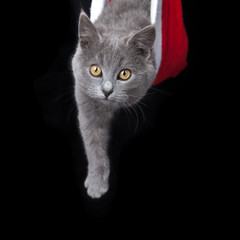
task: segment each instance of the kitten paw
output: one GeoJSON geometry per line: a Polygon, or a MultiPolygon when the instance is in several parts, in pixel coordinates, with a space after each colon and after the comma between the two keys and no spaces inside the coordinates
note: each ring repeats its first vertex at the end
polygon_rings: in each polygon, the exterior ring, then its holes
{"type": "Polygon", "coordinates": [[[88,175],[85,181],[85,184],[84,184],[87,189],[87,192],[90,197],[95,198],[100,198],[103,194],[107,192],[108,188],[108,178],[105,177],[107,176],[96,175],[92,174],[88,174],[88,175]]]}

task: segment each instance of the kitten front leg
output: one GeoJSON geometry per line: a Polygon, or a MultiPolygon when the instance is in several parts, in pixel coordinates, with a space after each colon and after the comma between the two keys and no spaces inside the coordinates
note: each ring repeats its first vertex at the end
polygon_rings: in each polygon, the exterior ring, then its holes
{"type": "Polygon", "coordinates": [[[105,164],[103,163],[99,163],[99,161],[94,161],[96,163],[92,164],[91,165],[91,161],[94,159],[89,159],[88,172],[87,178],[86,179],[84,185],[87,189],[87,194],[93,198],[100,198],[103,194],[107,192],[109,187],[108,179],[109,175],[109,161],[108,159],[104,159],[105,164]]]}
{"type": "Polygon", "coordinates": [[[80,127],[83,138],[84,143],[87,157],[88,161],[88,174],[84,184],[87,189],[87,194],[93,198],[100,198],[103,194],[107,192],[109,185],[108,180],[110,171],[109,164],[109,159],[107,155],[107,145],[109,137],[108,134],[108,129],[106,124],[106,127],[100,126],[95,122],[88,119],[84,119],[86,120],[81,122],[80,127]]]}

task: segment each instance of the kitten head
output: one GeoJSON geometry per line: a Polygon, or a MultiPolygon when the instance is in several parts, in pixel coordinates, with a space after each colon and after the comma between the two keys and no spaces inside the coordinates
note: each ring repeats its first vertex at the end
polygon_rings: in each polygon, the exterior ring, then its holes
{"type": "Polygon", "coordinates": [[[119,29],[108,31],[102,26],[95,27],[85,13],[81,12],[79,23],[79,42],[77,50],[73,58],[72,64],[75,81],[75,93],[77,102],[81,92],[95,100],[104,104],[111,105],[117,105],[122,106],[135,103],[142,98],[153,82],[155,77],[154,61],[153,50],[152,50],[155,39],[155,27],[151,25],[144,28],[138,31],[132,32],[128,32],[124,29],[120,30],[119,29]]]}

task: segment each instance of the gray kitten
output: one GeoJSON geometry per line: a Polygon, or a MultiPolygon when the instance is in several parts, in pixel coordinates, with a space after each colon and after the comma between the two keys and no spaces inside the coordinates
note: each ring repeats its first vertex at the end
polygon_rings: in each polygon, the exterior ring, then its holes
{"type": "Polygon", "coordinates": [[[85,13],[81,11],[79,22],[79,42],[74,56],[72,62],[72,67],[75,80],[75,95],[78,111],[78,117],[80,130],[83,140],[88,161],[88,173],[85,183],[88,195],[94,198],[100,198],[108,189],[109,185],[108,181],[110,170],[107,148],[109,140],[109,133],[111,120],[115,111],[120,108],[135,104],[141,99],[152,84],[155,77],[155,68],[153,46],[155,39],[155,27],[150,24],[150,0],[115,0],[107,5],[95,23],[93,24],[85,13]]]}

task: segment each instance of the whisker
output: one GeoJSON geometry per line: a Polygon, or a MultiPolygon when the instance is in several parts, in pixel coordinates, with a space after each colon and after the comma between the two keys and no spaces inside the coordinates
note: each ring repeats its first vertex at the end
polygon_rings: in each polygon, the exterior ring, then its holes
{"type": "Polygon", "coordinates": [[[139,104],[138,103],[134,105],[137,106],[140,110],[142,114],[143,118],[143,122],[147,121],[146,120],[144,113],[144,112],[139,104]]]}
{"type": "Polygon", "coordinates": [[[143,106],[147,108],[148,106],[144,103],[141,101],[138,102],[138,103],[143,105],[143,106]]]}
{"type": "Polygon", "coordinates": [[[136,116],[136,126],[134,132],[135,133],[136,133],[139,123],[138,115],[136,109],[130,104],[126,101],[126,103],[127,103],[130,108],[131,106],[131,110],[132,108],[136,116]]]}
{"type": "Polygon", "coordinates": [[[73,113],[75,112],[76,114],[77,110],[76,112],[77,109],[75,104],[73,104],[70,110],[67,118],[66,120],[67,124],[68,122],[71,118],[70,118],[73,113]]]}
{"type": "Polygon", "coordinates": [[[126,104],[126,108],[130,114],[133,120],[134,120],[134,117],[130,109],[129,110],[129,106],[126,104]]]}
{"type": "Polygon", "coordinates": [[[73,90],[68,90],[66,91],[62,94],[56,97],[53,101],[55,102],[59,100],[64,97],[64,96],[69,95],[74,92],[71,91],[73,90]]]}
{"type": "Polygon", "coordinates": [[[128,120],[128,126],[130,131],[131,127],[130,120],[128,114],[128,113],[126,109],[128,108],[126,107],[127,108],[124,107],[123,109],[126,115],[128,120]]]}
{"type": "Polygon", "coordinates": [[[150,87],[150,89],[163,94],[170,96],[174,95],[173,94],[165,91],[161,89],[158,89],[154,87],[150,87]]]}

